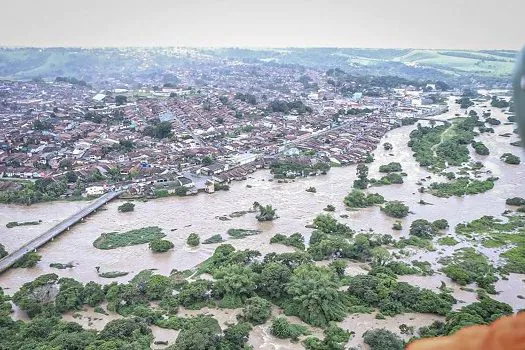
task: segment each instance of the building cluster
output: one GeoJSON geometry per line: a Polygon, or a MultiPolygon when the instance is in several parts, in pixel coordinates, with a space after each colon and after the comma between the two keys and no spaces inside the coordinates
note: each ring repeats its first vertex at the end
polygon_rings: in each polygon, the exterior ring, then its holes
{"type": "MultiPolygon", "coordinates": [[[[242,179],[259,167],[267,167],[281,157],[308,156],[314,162],[320,160],[342,165],[358,162],[374,149],[382,136],[399,122],[399,116],[420,113],[429,106],[423,92],[409,86],[372,97],[358,92],[346,97],[328,83],[325,72],[298,68],[256,64],[214,64],[203,70],[176,67],[168,75],[177,77],[178,82],[153,85],[149,80],[137,88],[114,80],[106,88],[74,83],[63,79],[48,81],[0,81],[0,174],[1,178],[49,179],[68,182],[69,194],[81,188],[84,193],[95,194],[113,188],[126,188],[132,193],[142,193],[160,188],[186,187],[190,190],[203,189],[211,191],[210,183],[242,179]],[[415,99],[424,102],[414,105],[415,99]]],[[[4,181],[1,185],[7,189],[17,185],[4,181]]]]}

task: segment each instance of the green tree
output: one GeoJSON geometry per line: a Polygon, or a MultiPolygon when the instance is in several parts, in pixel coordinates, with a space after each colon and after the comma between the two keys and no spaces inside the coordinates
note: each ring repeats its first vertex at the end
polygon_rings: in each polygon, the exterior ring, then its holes
{"type": "Polygon", "coordinates": [[[472,141],[471,145],[473,147],[477,154],[482,155],[489,155],[490,153],[489,149],[486,146],[486,145],[481,142],[472,141]]]}
{"type": "Polygon", "coordinates": [[[287,285],[287,293],[292,297],[285,310],[297,315],[304,321],[312,325],[322,327],[327,326],[330,321],[341,321],[346,315],[346,309],[343,297],[338,290],[339,286],[335,273],[330,268],[322,268],[311,265],[303,265],[294,270],[290,281],[287,285]]]}
{"type": "Polygon", "coordinates": [[[53,299],[49,296],[51,296],[59,277],[55,274],[46,274],[38,277],[31,282],[25,283],[13,296],[13,302],[19,307],[27,313],[29,317],[33,317],[47,310],[52,310],[53,304],[53,299]]]}
{"type": "Polygon", "coordinates": [[[119,147],[122,151],[126,152],[130,152],[134,147],[134,145],[133,141],[125,139],[120,139],[119,142],[119,147]]]}
{"type": "Polygon", "coordinates": [[[117,106],[119,106],[127,103],[127,97],[123,95],[117,95],[115,98],[115,102],[117,106]]]}
{"type": "Polygon", "coordinates": [[[68,171],[65,175],[66,181],[69,183],[75,183],[77,181],[78,177],[75,172],[71,171],[68,171]]]}
{"type": "Polygon", "coordinates": [[[242,303],[248,298],[252,296],[256,288],[256,274],[250,269],[241,265],[235,264],[220,267],[214,271],[213,275],[216,280],[214,283],[214,291],[223,299],[222,303],[223,307],[233,308],[242,306],[242,303]]]}
{"type": "Polygon", "coordinates": [[[367,166],[363,164],[359,164],[357,167],[356,173],[357,177],[357,180],[354,180],[353,187],[359,189],[366,189],[368,186],[369,181],[368,178],[368,170],[369,170],[367,166]]]}
{"type": "Polygon", "coordinates": [[[389,201],[380,209],[384,212],[389,216],[396,218],[402,218],[408,215],[409,211],[409,209],[406,205],[399,201],[389,201]]]}
{"type": "Polygon", "coordinates": [[[445,328],[445,334],[452,334],[462,328],[473,325],[490,323],[503,316],[511,315],[513,311],[511,306],[502,302],[497,301],[487,297],[482,297],[480,301],[471,304],[463,307],[457,312],[453,312],[447,316],[445,328]]]}
{"type": "Polygon", "coordinates": [[[260,203],[255,202],[254,205],[254,209],[258,210],[259,212],[256,216],[257,220],[260,221],[270,221],[274,220],[277,216],[276,215],[276,210],[270,205],[265,205],[265,206],[258,204],[260,203]]]}
{"type": "Polygon", "coordinates": [[[224,330],[224,336],[221,341],[220,348],[222,350],[230,350],[245,349],[245,345],[248,341],[249,337],[249,333],[252,329],[252,326],[248,323],[244,322],[240,322],[230,326],[224,330]]]}
{"type": "Polygon", "coordinates": [[[85,286],[81,294],[82,299],[88,306],[94,307],[98,305],[105,299],[105,295],[100,284],[90,281],[85,286]]]}
{"type": "Polygon", "coordinates": [[[210,298],[211,293],[213,286],[212,282],[205,280],[199,279],[183,286],[177,295],[177,298],[182,306],[189,308],[193,308],[201,306],[206,301],[210,298]]]}
{"type": "Polygon", "coordinates": [[[370,347],[370,350],[404,350],[404,344],[401,338],[397,335],[385,329],[375,329],[366,331],[363,336],[364,342],[366,344],[370,347]]]}
{"type": "Polygon", "coordinates": [[[447,220],[445,219],[437,219],[439,220],[435,220],[432,224],[436,229],[441,230],[446,230],[449,226],[449,224],[447,220]]]}
{"type": "Polygon", "coordinates": [[[217,320],[210,316],[199,315],[188,322],[186,326],[182,329],[177,338],[174,345],[168,347],[167,350],[219,350],[219,346],[221,341],[221,329],[217,320]]]}
{"type": "Polygon", "coordinates": [[[135,204],[130,202],[126,202],[118,207],[118,211],[123,212],[130,212],[134,211],[135,205],[135,204]]]}
{"type": "Polygon", "coordinates": [[[402,225],[401,221],[395,221],[392,228],[394,230],[402,230],[402,225]]]}
{"type": "Polygon", "coordinates": [[[323,331],[325,336],[323,341],[322,341],[315,337],[308,337],[303,343],[307,350],[342,350],[346,349],[346,344],[349,340],[351,335],[350,332],[339,327],[336,324],[332,323],[323,331]]]}
{"type": "Polygon", "coordinates": [[[357,189],[353,189],[344,199],[344,203],[351,208],[363,208],[375,205],[376,204],[381,204],[385,202],[384,197],[376,193],[370,193],[366,194],[366,193],[357,189]]]}
{"type": "Polygon", "coordinates": [[[290,339],[293,341],[297,341],[299,336],[308,334],[307,327],[297,324],[293,324],[289,322],[285,317],[276,317],[273,321],[270,329],[270,333],[276,337],[282,339],[290,339]]]}
{"type": "Polygon", "coordinates": [[[61,313],[71,310],[76,310],[80,309],[83,304],[82,296],[84,287],[81,283],[71,278],[62,278],[58,280],[59,288],[59,292],[55,299],[55,306],[57,311],[61,313]]]}
{"type": "MultiPolygon", "coordinates": [[[[173,290],[174,284],[173,280],[170,277],[157,274],[150,276],[145,285],[144,292],[149,300],[161,300],[164,296],[171,295],[173,290]]],[[[141,285],[140,288],[144,288],[141,285]]]]}
{"type": "Polygon", "coordinates": [[[384,173],[401,172],[403,171],[402,168],[401,164],[397,162],[390,162],[390,163],[385,165],[381,165],[379,168],[379,172],[384,173]]]}
{"type": "Polygon", "coordinates": [[[41,256],[35,252],[30,252],[25,254],[22,258],[15,262],[12,266],[14,268],[31,268],[35,266],[41,260],[41,256]]]}
{"type": "Polygon", "coordinates": [[[73,165],[73,161],[71,159],[67,158],[66,158],[62,160],[61,160],[59,164],[60,169],[67,170],[67,169],[71,169],[73,165]]]}
{"type": "Polygon", "coordinates": [[[525,204],[525,198],[519,197],[511,197],[513,198],[508,198],[506,199],[506,203],[507,205],[516,206],[524,206],[525,204]]]}
{"type": "Polygon", "coordinates": [[[315,228],[323,233],[330,235],[337,235],[342,236],[351,237],[353,234],[352,230],[346,225],[338,222],[334,217],[329,214],[319,214],[313,221],[315,228]]]}
{"type": "Polygon", "coordinates": [[[390,252],[385,248],[380,246],[372,249],[371,253],[372,257],[372,260],[375,265],[382,266],[386,265],[391,259],[391,257],[390,252]]]}
{"type": "Polygon", "coordinates": [[[242,310],[240,317],[245,321],[249,322],[254,325],[264,324],[271,316],[271,303],[260,297],[256,296],[247,299],[242,310]]]}
{"type": "Polygon", "coordinates": [[[191,233],[188,237],[187,240],[187,244],[192,247],[195,247],[199,245],[200,243],[200,239],[199,235],[195,233],[191,233]]]}
{"type": "Polygon", "coordinates": [[[505,153],[499,158],[502,160],[506,163],[509,164],[516,165],[520,164],[521,161],[519,157],[510,153],[505,153]]]}
{"type": "Polygon", "coordinates": [[[205,156],[202,160],[202,164],[205,165],[209,165],[213,163],[213,158],[210,156],[209,155],[205,156]]]}
{"type": "Polygon", "coordinates": [[[118,319],[110,321],[99,334],[99,338],[105,340],[123,340],[128,341],[132,339],[137,339],[142,336],[145,335],[150,342],[152,339],[152,332],[145,320],[140,318],[125,318],[123,319],[118,319]]]}
{"type": "Polygon", "coordinates": [[[328,266],[333,269],[339,278],[345,277],[344,276],[347,265],[347,262],[344,260],[338,259],[333,261],[328,265],[328,266]]]}
{"type": "Polygon", "coordinates": [[[152,126],[147,127],[144,129],[144,133],[148,136],[150,136],[159,139],[167,138],[167,137],[171,136],[172,126],[171,122],[167,121],[163,121],[165,122],[160,122],[152,126]]]}
{"type": "Polygon", "coordinates": [[[174,244],[168,240],[158,239],[159,240],[154,240],[149,243],[149,247],[153,252],[158,253],[162,253],[167,251],[173,248],[174,244]]]}
{"type": "Polygon", "coordinates": [[[266,263],[258,279],[258,286],[257,290],[263,293],[272,299],[278,300],[282,298],[286,293],[286,285],[289,281],[291,276],[291,272],[289,268],[283,264],[276,262],[271,262],[267,264],[266,263]]]}
{"type": "Polygon", "coordinates": [[[424,219],[417,219],[412,222],[409,233],[411,235],[426,239],[432,239],[436,234],[437,236],[438,232],[434,225],[428,221],[424,219]]]}

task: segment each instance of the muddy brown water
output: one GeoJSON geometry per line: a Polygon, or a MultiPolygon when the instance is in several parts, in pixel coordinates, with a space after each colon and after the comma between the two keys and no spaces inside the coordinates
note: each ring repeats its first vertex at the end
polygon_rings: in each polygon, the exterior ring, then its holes
{"type": "MultiPolygon", "coordinates": [[[[261,253],[294,251],[292,248],[269,243],[270,238],[277,233],[291,234],[298,231],[308,239],[312,230],[304,227],[330,203],[337,209],[332,215],[356,230],[365,229],[398,237],[408,235],[409,223],[418,218],[432,220],[447,218],[451,227],[445,234],[453,235],[455,224],[488,215],[499,217],[506,208],[505,199],[514,196],[525,197],[525,165],[514,166],[503,163],[499,158],[504,152],[512,152],[525,160],[525,152],[520,148],[509,145],[518,138],[515,134],[508,138],[497,136],[515,129],[514,124],[495,126],[495,134],[482,134],[477,138],[485,143],[492,153],[487,156],[472,155],[473,159],[482,161],[487,169],[500,178],[493,190],[475,196],[438,198],[426,193],[420,194],[416,182],[431,175],[427,183],[445,180],[419,167],[407,145],[409,132],[416,126],[407,126],[395,129],[385,135],[374,154],[376,159],[370,166],[370,177],[379,178],[378,167],[392,161],[400,162],[408,176],[404,178],[405,184],[370,188],[369,191],[381,193],[388,200],[401,200],[408,205],[413,213],[402,219],[403,231],[393,231],[391,227],[395,219],[387,217],[377,207],[347,212],[342,201],[351,189],[357,166],[332,169],[327,175],[296,180],[289,183],[270,182],[271,174],[265,170],[254,173],[245,181],[232,184],[230,191],[182,198],[172,197],[144,202],[136,201],[135,212],[119,213],[116,208],[123,202],[116,200],[40,249],[42,261],[33,269],[12,269],[0,275],[0,285],[11,295],[23,284],[45,273],[52,273],[86,282],[93,280],[99,283],[126,282],[143,269],[157,269],[158,273],[169,274],[172,269],[182,270],[192,268],[209,257],[217,245],[201,245],[197,248],[189,248],[184,241],[191,232],[199,233],[201,240],[218,233],[228,238],[226,231],[230,228],[261,229],[261,234],[238,240],[227,240],[238,249],[258,249],[261,253]],[[100,250],[93,247],[92,242],[103,233],[115,231],[121,232],[147,226],[159,226],[176,247],[168,253],[155,254],[150,251],[147,244],[110,250],[100,250]],[[275,206],[279,218],[272,222],[259,223],[252,212],[225,222],[217,218],[250,208],[255,201],[275,206]],[[98,276],[95,266],[100,266],[100,271],[128,271],[129,275],[114,279],[105,279],[98,276]],[[74,263],[76,267],[59,271],[48,266],[53,262],[74,263]],[[394,147],[389,152],[383,149],[383,142],[390,142],[394,147]],[[305,192],[310,185],[316,187],[317,193],[305,192]],[[421,199],[434,205],[418,205],[421,199]],[[350,215],[347,219],[339,218],[342,214],[350,215]]],[[[28,206],[0,205],[0,241],[10,252],[86,205],[86,202],[54,202],[28,206]],[[42,220],[41,225],[6,228],[7,222],[42,220]]],[[[499,281],[495,288],[501,292],[496,298],[511,305],[517,310],[525,307],[525,300],[518,299],[517,295],[525,295],[525,275],[511,274],[508,281],[499,281]]],[[[444,280],[454,291],[455,297],[467,303],[475,301],[475,293],[465,292],[444,276],[437,273],[434,277],[404,276],[399,278],[416,285],[436,290],[444,280]]],[[[342,324],[348,329],[356,331],[373,326],[397,327],[409,314],[377,321],[371,315],[351,315],[342,324]]],[[[257,349],[290,349],[302,346],[275,339],[270,336],[266,325],[254,327],[250,342],[257,349]]],[[[414,253],[408,258],[428,261],[435,265],[439,257],[451,254],[453,250],[472,243],[464,240],[456,247],[440,247],[434,252],[409,249],[414,253]]],[[[496,108],[477,108],[479,114],[488,109],[492,111],[492,116],[506,122],[506,115],[496,108]]],[[[495,263],[500,264],[498,253],[478,246],[495,263]]],[[[436,118],[454,118],[455,113],[465,113],[452,104],[450,112],[436,118]]],[[[415,315],[418,321],[431,323],[435,316],[415,315]]],[[[350,265],[349,272],[364,271],[361,265],[350,265]]]]}

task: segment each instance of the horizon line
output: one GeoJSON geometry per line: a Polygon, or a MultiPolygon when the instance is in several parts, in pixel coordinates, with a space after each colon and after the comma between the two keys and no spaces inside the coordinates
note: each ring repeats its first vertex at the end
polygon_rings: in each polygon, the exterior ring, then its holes
{"type": "Polygon", "coordinates": [[[6,45],[0,44],[0,49],[165,49],[169,48],[188,49],[243,49],[254,50],[305,49],[350,49],[373,50],[431,50],[435,51],[439,50],[462,51],[484,51],[488,50],[495,51],[508,51],[517,52],[521,50],[513,48],[448,48],[444,47],[438,48],[410,47],[373,47],[345,46],[245,46],[241,45],[237,46],[225,46],[213,45],[201,46],[197,45],[193,46],[169,45],[161,45],[157,46],[153,45],[113,46],[108,46],[88,45],[84,46],[78,45],[66,45],[62,46],[48,45],[37,46],[27,45],[6,45]]]}

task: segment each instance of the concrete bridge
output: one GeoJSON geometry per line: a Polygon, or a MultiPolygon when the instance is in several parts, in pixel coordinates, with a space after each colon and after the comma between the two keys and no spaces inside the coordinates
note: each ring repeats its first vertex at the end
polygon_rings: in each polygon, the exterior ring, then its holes
{"type": "Polygon", "coordinates": [[[120,195],[124,191],[110,191],[95,200],[85,208],[74,214],[26,244],[17,250],[12,252],[4,258],[0,260],[0,273],[4,272],[27,253],[33,251],[34,251],[63,232],[69,230],[70,227],[80,221],[93,212],[113,199],[120,195]]]}

